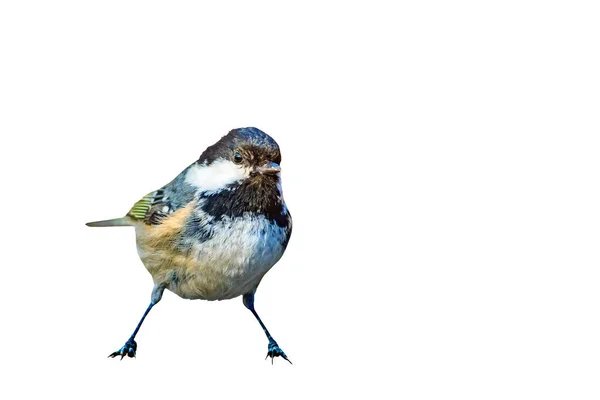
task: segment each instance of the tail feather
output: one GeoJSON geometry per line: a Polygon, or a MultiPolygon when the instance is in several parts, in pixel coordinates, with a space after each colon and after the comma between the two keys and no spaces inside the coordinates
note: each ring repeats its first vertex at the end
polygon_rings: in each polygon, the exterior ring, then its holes
{"type": "Polygon", "coordinates": [[[128,217],[121,217],[123,218],[118,218],[114,219],[106,220],[91,222],[86,223],[87,226],[92,227],[102,227],[125,226],[131,226],[133,225],[131,221],[128,217]]]}

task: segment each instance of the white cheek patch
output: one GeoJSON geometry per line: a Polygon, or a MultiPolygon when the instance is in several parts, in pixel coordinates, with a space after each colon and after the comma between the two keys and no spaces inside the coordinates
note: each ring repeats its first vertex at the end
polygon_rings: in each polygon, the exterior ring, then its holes
{"type": "Polygon", "coordinates": [[[249,177],[249,171],[229,160],[221,159],[215,161],[210,165],[193,165],[188,171],[185,178],[185,182],[193,186],[206,191],[213,191],[225,188],[228,185],[249,177]]]}

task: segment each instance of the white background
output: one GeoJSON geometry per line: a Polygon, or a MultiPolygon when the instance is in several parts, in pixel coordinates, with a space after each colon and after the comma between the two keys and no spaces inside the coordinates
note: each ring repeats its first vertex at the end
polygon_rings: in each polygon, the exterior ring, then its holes
{"type": "Polygon", "coordinates": [[[2,191],[1,330],[2,398],[126,399],[141,398],[216,398],[597,399],[600,394],[599,256],[600,220],[598,121],[600,103],[599,14],[592,1],[414,2],[301,2],[294,6],[276,2],[217,3],[140,1],[66,2],[5,1],[0,7],[0,154],[2,191]],[[263,332],[239,299],[222,302],[185,301],[168,292],[151,313],[138,336],[138,358],[119,361],[105,356],[123,345],[149,302],[152,281],[137,257],[131,228],[93,229],[83,226],[87,221],[121,216],[144,194],[168,182],[231,128],[254,125],[272,135],[282,147],[284,194],[294,217],[294,231],[287,253],[262,282],[255,302],[260,315],[295,365],[264,361],[267,345],[263,332]]]}

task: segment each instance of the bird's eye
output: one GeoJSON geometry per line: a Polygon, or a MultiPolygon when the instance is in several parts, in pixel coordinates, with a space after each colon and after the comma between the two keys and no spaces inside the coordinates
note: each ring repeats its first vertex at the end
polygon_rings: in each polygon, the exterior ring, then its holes
{"type": "Polygon", "coordinates": [[[240,164],[243,160],[243,159],[242,155],[238,152],[237,151],[234,155],[234,159],[233,159],[236,164],[240,164]]]}

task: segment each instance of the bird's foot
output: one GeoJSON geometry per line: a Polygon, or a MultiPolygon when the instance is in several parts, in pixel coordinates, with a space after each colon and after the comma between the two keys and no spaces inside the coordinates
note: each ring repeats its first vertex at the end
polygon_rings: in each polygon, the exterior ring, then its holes
{"type": "Polygon", "coordinates": [[[136,356],[137,343],[133,339],[129,339],[123,347],[119,350],[114,352],[107,357],[113,358],[120,355],[121,356],[121,360],[126,356],[132,358],[136,356]]]}
{"type": "Polygon", "coordinates": [[[269,357],[271,357],[272,364],[275,357],[281,356],[283,358],[291,364],[293,363],[289,360],[284,352],[278,345],[275,341],[270,341],[268,347],[268,352],[266,358],[265,356],[265,360],[269,357]]]}

